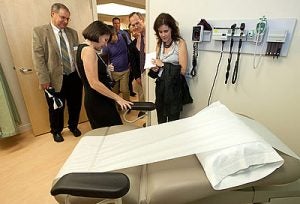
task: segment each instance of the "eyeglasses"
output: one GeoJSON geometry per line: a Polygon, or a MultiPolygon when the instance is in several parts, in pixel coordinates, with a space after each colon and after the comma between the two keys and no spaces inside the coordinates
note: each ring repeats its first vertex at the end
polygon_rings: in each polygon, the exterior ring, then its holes
{"type": "Polygon", "coordinates": [[[137,21],[136,23],[129,25],[132,27],[138,27],[140,25],[140,21],[137,21]]]}
{"type": "Polygon", "coordinates": [[[72,20],[69,18],[64,16],[58,15],[61,19],[61,20],[69,22],[72,20]]]}

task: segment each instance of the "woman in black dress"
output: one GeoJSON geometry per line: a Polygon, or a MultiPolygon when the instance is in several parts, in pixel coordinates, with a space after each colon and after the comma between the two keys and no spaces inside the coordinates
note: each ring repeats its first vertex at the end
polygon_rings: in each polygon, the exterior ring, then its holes
{"type": "Polygon", "coordinates": [[[111,91],[110,81],[111,81],[107,72],[107,66],[101,56],[96,53],[106,46],[110,38],[111,32],[110,28],[107,25],[100,21],[94,21],[82,33],[85,39],[85,43],[78,45],[77,56],[77,63],[78,71],[84,84],[85,93],[84,104],[89,121],[93,129],[97,128],[123,124],[122,123],[121,119],[116,107],[115,102],[120,106],[122,110],[129,108],[131,108],[132,103],[123,99],[123,98],[111,91]]]}

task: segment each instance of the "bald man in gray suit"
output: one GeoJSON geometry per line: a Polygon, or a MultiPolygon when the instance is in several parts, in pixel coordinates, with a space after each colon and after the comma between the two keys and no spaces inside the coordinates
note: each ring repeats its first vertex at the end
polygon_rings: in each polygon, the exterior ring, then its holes
{"type": "Polygon", "coordinates": [[[54,141],[59,142],[65,141],[64,140],[61,133],[64,126],[64,113],[65,101],[67,101],[69,117],[68,126],[75,137],[82,135],[80,131],[77,127],[82,103],[82,83],[76,70],[75,56],[78,44],[78,35],[76,31],[68,27],[67,26],[70,20],[70,11],[64,4],[56,3],[51,6],[51,23],[34,28],[33,33],[32,52],[33,50],[33,63],[42,89],[55,92],[53,95],[60,99],[63,103],[62,108],[53,108],[53,100],[46,92],[45,94],[49,108],[49,112],[50,126],[54,141]]]}

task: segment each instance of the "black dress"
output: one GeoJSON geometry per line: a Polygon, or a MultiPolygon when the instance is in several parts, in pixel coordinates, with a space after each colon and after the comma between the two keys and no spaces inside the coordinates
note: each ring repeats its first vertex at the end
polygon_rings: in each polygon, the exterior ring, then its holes
{"type": "MultiPolygon", "coordinates": [[[[92,89],[87,79],[84,69],[83,62],[81,59],[81,55],[82,49],[89,45],[83,44],[79,44],[77,52],[77,63],[78,71],[82,80],[84,86],[85,94],[84,101],[84,105],[86,110],[87,116],[91,125],[92,129],[104,127],[117,125],[121,125],[122,123],[120,116],[116,108],[116,105],[114,100],[107,97],[92,89]]],[[[98,55],[98,77],[99,81],[103,83],[107,87],[111,90],[110,83],[110,79],[107,73],[106,66],[105,64],[98,55]]]]}

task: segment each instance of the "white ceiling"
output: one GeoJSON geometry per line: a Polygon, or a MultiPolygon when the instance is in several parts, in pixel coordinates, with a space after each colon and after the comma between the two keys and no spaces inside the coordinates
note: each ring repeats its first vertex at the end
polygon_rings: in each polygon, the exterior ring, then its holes
{"type": "MultiPolygon", "coordinates": [[[[133,11],[128,12],[127,10],[126,12],[123,9],[119,8],[104,8],[108,6],[107,5],[103,5],[102,10],[100,5],[104,4],[108,4],[112,3],[119,4],[127,6],[129,6],[141,9],[145,9],[145,1],[147,0],[97,0],[97,12],[100,16],[101,14],[101,19],[104,19],[104,16],[118,16],[127,15],[132,12],[133,11]],[[124,12],[127,13],[125,15],[124,12]]],[[[134,9],[134,11],[138,11],[138,9],[134,9]]],[[[139,12],[144,13],[143,11],[139,11],[139,12]]]]}
{"type": "Polygon", "coordinates": [[[143,8],[145,9],[145,1],[147,0],[97,0],[97,4],[102,4],[113,3],[124,4],[124,5],[136,7],[143,8]]]}
{"type": "Polygon", "coordinates": [[[101,4],[97,5],[97,13],[100,14],[116,16],[121,16],[126,15],[126,16],[133,12],[139,12],[143,14],[145,13],[145,9],[142,9],[138,7],[133,7],[126,5],[111,3],[107,4],[101,4]]]}

